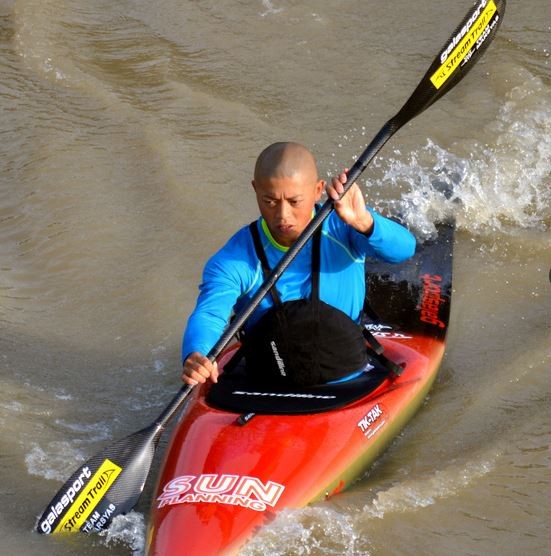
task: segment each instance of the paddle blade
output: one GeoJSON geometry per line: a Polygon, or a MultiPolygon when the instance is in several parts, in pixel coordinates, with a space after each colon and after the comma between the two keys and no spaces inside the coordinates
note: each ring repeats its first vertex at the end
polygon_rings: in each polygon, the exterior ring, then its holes
{"type": "Polygon", "coordinates": [[[449,38],[415,90],[396,117],[397,123],[402,124],[419,114],[454,87],[469,71],[491,43],[502,21],[505,9],[506,0],[479,0],[467,14],[449,38]]]}
{"type": "Polygon", "coordinates": [[[151,465],[160,433],[159,426],[151,426],[118,441],[91,458],[74,473],[58,492],[39,518],[36,529],[40,534],[64,533],[81,531],[89,533],[98,532],[106,528],[115,516],[126,513],[134,507],[144,487],[151,465]]]}

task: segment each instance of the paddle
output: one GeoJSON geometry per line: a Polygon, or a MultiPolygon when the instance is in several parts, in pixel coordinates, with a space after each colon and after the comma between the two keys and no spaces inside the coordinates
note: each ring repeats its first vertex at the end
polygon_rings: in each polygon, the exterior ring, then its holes
{"type": "MultiPolygon", "coordinates": [[[[180,408],[192,390],[191,386],[184,386],[176,395],[157,419],[149,426],[117,442],[94,456],[78,469],[62,487],[39,518],[36,531],[45,534],[78,531],[90,532],[105,529],[116,515],[127,513],[134,507],[143,489],[159,439],[168,422],[180,408]]],[[[350,169],[344,195],[384,144],[405,124],[418,115],[451,89],[462,79],[489,45],[501,22],[505,8],[505,0],[479,0],[457,27],[410,97],[398,113],[386,123],[350,169]]],[[[274,269],[248,304],[237,316],[207,355],[212,362],[218,357],[299,252],[333,209],[333,200],[328,200],[274,269]]]]}

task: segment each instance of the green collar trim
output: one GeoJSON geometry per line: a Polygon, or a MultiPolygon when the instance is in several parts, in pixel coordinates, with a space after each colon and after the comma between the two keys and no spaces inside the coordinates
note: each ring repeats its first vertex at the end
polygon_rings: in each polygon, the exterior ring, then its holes
{"type": "Polygon", "coordinates": [[[289,248],[278,243],[272,235],[266,222],[264,218],[261,218],[261,225],[264,232],[270,243],[277,249],[283,252],[287,252],[289,248]]]}
{"type": "MultiPolygon", "coordinates": [[[[289,248],[278,243],[272,235],[266,222],[262,216],[261,218],[261,224],[262,228],[270,243],[277,249],[283,252],[288,252],[289,248]]],[[[312,211],[312,217],[313,219],[316,211],[316,206],[312,211]]]]}

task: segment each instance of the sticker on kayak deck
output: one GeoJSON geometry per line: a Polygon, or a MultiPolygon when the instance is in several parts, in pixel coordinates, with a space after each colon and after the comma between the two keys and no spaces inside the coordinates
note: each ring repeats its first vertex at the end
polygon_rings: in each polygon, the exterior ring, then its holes
{"type": "MultiPolygon", "coordinates": [[[[104,496],[123,469],[108,459],[107,458],[89,480],[87,484],[82,487],[82,491],[67,510],[65,516],[59,523],[53,533],[66,532],[74,532],[78,531],[104,496]]],[[[61,500],[52,510],[49,515],[53,512],[63,508],[58,508],[59,505],[63,506],[63,496],[61,500]]],[[[47,516],[46,521],[50,518],[47,516]]]]}
{"type": "Polygon", "coordinates": [[[393,330],[392,326],[385,325],[381,324],[376,324],[370,323],[365,325],[365,328],[370,332],[377,338],[400,339],[410,339],[413,337],[402,332],[398,332],[393,330]]]}
{"type": "Polygon", "coordinates": [[[437,326],[440,328],[445,328],[445,323],[439,318],[440,306],[443,303],[447,300],[441,296],[442,290],[441,284],[442,280],[442,276],[426,274],[421,276],[423,283],[423,288],[421,304],[417,308],[420,312],[420,321],[437,326]]]}
{"type": "Polygon", "coordinates": [[[163,492],[157,499],[159,508],[171,505],[200,502],[241,506],[252,510],[261,512],[266,510],[268,505],[274,508],[285,488],[283,485],[271,481],[263,482],[255,477],[230,475],[226,474],[203,474],[198,476],[192,475],[180,476],[173,479],[164,486],[163,492]]]}
{"type": "Polygon", "coordinates": [[[366,438],[371,439],[386,423],[386,417],[387,413],[385,407],[381,404],[377,404],[372,407],[358,423],[358,426],[366,438]]]}
{"type": "Polygon", "coordinates": [[[465,24],[453,38],[447,47],[442,53],[440,59],[441,65],[431,77],[430,79],[436,89],[440,89],[448,79],[452,75],[462,62],[466,63],[472,55],[481,45],[494,27],[499,19],[499,14],[496,14],[497,8],[493,0],[482,0],[469,19],[465,24]],[[492,20],[495,13],[496,17],[492,20]]]}

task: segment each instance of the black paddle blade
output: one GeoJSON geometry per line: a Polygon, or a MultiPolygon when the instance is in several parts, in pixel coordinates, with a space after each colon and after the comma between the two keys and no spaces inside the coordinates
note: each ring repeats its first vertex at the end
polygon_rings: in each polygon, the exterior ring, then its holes
{"type": "Polygon", "coordinates": [[[118,441],[106,449],[92,457],[75,472],[57,493],[38,520],[36,530],[41,534],[64,533],[81,531],[87,533],[98,532],[106,528],[115,516],[129,512],[134,506],[140,496],[147,478],[161,431],[159,426],[153,425],[118,441]]]}
{"type": "Polygon", "coordinates": [[[395,118],[402,123],[421,113],[452,88],[464,77],[491,43],[503,19],[506,4],[506,0],[479,0],[467,14],[451,35],[411,96],[395,118]]]}
{"type": "Polygon", "coordinates": [[[348,173],[348,181],[343,196],[382,147],[402,126],[421,113],[449,91],[467,74],[492,41],[502,21],[505,9],[506,0],[478,0],[454,31],[409,98],[397,114],[388,121],[358,158],[348,173]]]}

